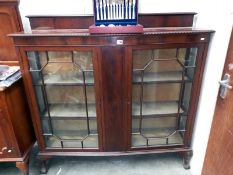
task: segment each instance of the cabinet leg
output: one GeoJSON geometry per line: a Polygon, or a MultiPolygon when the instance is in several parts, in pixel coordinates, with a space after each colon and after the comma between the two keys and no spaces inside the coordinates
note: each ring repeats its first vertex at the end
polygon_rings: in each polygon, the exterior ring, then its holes
{"type": "Polygon", "coordinates": [[[193,155],[193,151],[191,149],[190,151],[184,152],[183,155],[183,165],[184,169],[190,169],[190,161],[193,155]]]}
{"type": "Polygon", "coordinates": [[[16,166],[22,173],[22,175],[28,175],[29,171],[29,160],[25,160],[27,161],[20,162],[16,162],[16,166]]]}
{"type": "Polygon", "coordinates": [[[43,174],[47,174],[48,170],[48,159],[45,159],[41,160],[40,158],[40,173],[43,174]]]}

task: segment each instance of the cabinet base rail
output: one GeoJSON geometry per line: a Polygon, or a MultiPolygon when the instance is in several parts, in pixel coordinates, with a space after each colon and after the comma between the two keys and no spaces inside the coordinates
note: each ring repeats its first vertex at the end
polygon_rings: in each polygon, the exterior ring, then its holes
{"type": "Polygon", "coordinates": [[[179,153],[182,157],[183,155],[183,165],[184,169],[190,169],[190,161],[192,157],[193,153],[192,149],[190,148],[174,148],[172,149],[166,149],[146,150],[141,150],[131,151],[111,152],[62,152],[56,151],[58,152],[52,151],[53,152],[44,151],[39,152],[37,157],[40,161],[41,162],[41,166],[40,173],[43,174],[47,174],[48,170],[48,162],[52,157],[59,156],[68,156],[72,157],[77,156],[83,157],[92,156],[114,156],[112,157],[119,156],[127,156],[134,155],[153,154],[172,153],[179,153]]]}

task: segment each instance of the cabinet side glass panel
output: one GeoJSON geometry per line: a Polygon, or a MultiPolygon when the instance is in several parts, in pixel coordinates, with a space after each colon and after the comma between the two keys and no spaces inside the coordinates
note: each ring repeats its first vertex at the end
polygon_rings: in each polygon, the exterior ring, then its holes
{"type": "Polygon", "coordinates": [[[93,59],[92,52],[88,51],[78,51],[41,51],[27,52],[31,75],[41,119],[43,133],[47,147],[52,148],[66,148],[89,149],[91,148],[98,149],[98,137],[95,93],[94,82],[94,73],[92,59],[93,59]]]}
{"type": "Polygon", "coordinates": [[[173,48],[169,49],[155,49],[133,50],[132,91],[132,135],[132,148],[166,146],[183,145],[183,142],[188,114],[190,97],[192,89],[192,84],[194,77],[196,64],[197,48],[173,48]]]}

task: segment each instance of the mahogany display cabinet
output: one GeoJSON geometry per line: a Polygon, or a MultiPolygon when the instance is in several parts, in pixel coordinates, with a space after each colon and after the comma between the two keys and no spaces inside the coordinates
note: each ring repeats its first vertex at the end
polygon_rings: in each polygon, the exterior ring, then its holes
{"type": "Polygon", "coordinates": [[[29,17],[31,22],[39,28],[35,28],[29,33],[18,33],[12,35],[19,55],[21,59],[21,65],[34,125],[39,147],[38,157],[42,160],[42,172],[47,173],[46,160],[53,156],[110,156],[178,152],[184,156],[184,168],[189,169],[189,161],[192,155],[191,142],[193,129],[207,51],[212,31],[195,29],[190,26],[175,26],[183,23],[183,15],[194,16],[188,14],[166,14],[139,15],[139,18],[145,18],[145,24],[150,24],[149,28],[144,28],[144,34],[105,34],[93,35],[89,34],[87,29],[83,29],[82,22],[83,17],[29,17]],[[69,29],[69,20],[78,20],[81,29],[69,29]],[[157,23],[153,19],[153,15],[163,25],[172,23],[175,27],[167,26],[154,27],[157,23]],[[63,23],[56,23],[56,20],[63,20],[63,23]],[[60,25],[61,30],[55,25],[60,25]],[[147,22],[149,17],[151,23],[147,22]],[[48,23],[51,19],[52,23],[48,23]]]}

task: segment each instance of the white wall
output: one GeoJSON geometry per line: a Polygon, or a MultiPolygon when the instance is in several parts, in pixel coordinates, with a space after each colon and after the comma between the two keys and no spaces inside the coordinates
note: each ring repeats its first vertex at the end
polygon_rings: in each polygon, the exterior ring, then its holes
{"type": "MultiPolygon", "coordinates": [[[[233,12],[233,6],[231,3],[232,0],[204,0],[206,1],[198,0],[164,0],[160,1],[148,0],[139,0],[139,12],[145,13],[166,12],[197,12],[196,23],[195,22],[196,27],[211,29],[216,31],[210,45],[209,51],[207,59],[199,105],[198,109],[193,142],[194,155],[191,164],[191,170],[194,175],[200,175],[203,163],[213,115],[215,106],[218,89],[218,81],[220,80],[224,63],[233,20],[233,15],[230,14],[233,12]]],[[[92,14],[92,0],[21,0],[20,9],[25,29],[28,29],[28,20],[23,16],[37,14],[43,15],[50,14],[56,15],[67,14],[71,15],[84,14],[92,14]]]]}
{"type": "Polygon", "coordinates": [[[221,79],[222,72],[224,64],[229,41],[233,20],[233,16],[231,12],[233,12],[233,3],[229,0],[224,0],[220,1],[216,0],[198,0],[198,19],[196,23],[196,27],[201,27],[213,29],[216,31],[210,45],[205,70],[201,93],[196,122],[194,133],[193,145],[194,155],[192,159],[191,164],[193,175],[200,175],[203,164],[207,144],[211,125],[213,117],[217,95],[219,87],[218,81],[221,79]]]}

